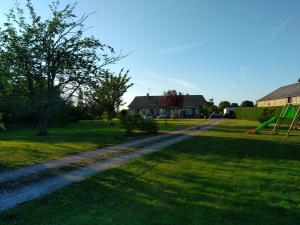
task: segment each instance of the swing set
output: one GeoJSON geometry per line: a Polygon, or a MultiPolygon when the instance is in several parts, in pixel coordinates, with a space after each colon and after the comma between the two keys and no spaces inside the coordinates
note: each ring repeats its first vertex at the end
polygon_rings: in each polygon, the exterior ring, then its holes
{"type": "Polygon", "coordinates": [[[275,122],[276,122],[272,132],[273,135],[279,134],[278,133],[284,121],[291,121],[287,134],[287,138],[288,138],[293,130],[299,129],[300,125],[300,105],[296,106],[292,104],[288,104],[283,107],[283,108],[279,116],[274,116],[267,121],[261,124],[255,129],[249,132],[249,133],[254,134],[259,134],[260,131],[264,129],[269,125],[275,122]]]}

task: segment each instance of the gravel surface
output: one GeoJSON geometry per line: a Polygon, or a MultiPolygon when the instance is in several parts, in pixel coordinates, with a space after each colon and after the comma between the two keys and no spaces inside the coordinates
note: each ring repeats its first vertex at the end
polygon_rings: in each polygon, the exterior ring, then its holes
{"type": "Polygon", "coordinates": [[[31,174],[35,174],[50,168],[55,168],[67,165],[77,160],[81,161],[92,157],[96,157],[100,152],[107,151],[115,151],[129,147],[142,145],[142,147],[133,152],[127,153],[109,158],[98,162],[89,164],[77,169],[54,176],[28,184],[24,185],[12,190],[7,190],[1,193],[0,194],[0,211],[2,211],[16,206],[21,203],[34,199],[55,191],[71,183],[80,181],[101,171],[118,166],[129,161],[150,153],[200,134],[202,131],[207,130],[217,125],[221,121],[215,120],[210,120],[197,127],[170,132],[167,134],[148,138],[107,148],[100,149],[62,158],[63,159],[55,160],[49,162],[26,167],[0,174],[0,183],[6,181],[15,180],[23,176],[27,176],[31,174]],[[160,139],[164,136],[171,136],[175,134],[178,135],[167,139],[160,139]],[[160,141],[157,143],[153,144],[154,141],[160,141]]]}

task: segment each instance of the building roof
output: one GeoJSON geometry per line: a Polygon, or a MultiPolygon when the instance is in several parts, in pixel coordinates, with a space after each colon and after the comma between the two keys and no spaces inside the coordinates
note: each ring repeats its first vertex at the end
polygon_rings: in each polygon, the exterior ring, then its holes
{"type": "MultiPolygon", "coordinates": [[[[145,107],[156,107],[161,106],[161,100],[163,96],[138,96],[134,98],[134,100],[127,106],[130,108],[135,108],[140,107],[138,108],[145,107]]],[[[207,102],[206,101],[205,98],[201,95],[184,95],[184,99],[183,106],[197,106],[202,105],[207,102]]]]}
{"type": "Polygon", "coordinates": [[[285,98],[292,97],[300,96],[300,82],[286,86],[281,87],[269,94],[262,98],[256,101],[258,102],[263,101],[267,101],[272,100],[285,98]]]}

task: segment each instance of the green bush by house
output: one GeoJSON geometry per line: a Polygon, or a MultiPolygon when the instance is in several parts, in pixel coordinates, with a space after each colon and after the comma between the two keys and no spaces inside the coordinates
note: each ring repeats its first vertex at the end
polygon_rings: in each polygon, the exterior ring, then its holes
{"type": "Polygon", "coordinates": [[[283,107],[279,106],[281,107],[269,107],[265,108],[253,107],[240,107],[235,110],[236,116],[237,119],[253,121],[260,121],[262,116],[266,111],[266,109],[270,112],[272,112],[274,116],[275,115],[279,116],[280,112],[281,112],[283,107]]]}
{"type": "Polygon", "coordinates": [[[138,129],[139,131],[144,133],[147,134],[157,134],[158,130],[159,130],[159,126],[157,122],[151,119],[145,119],[141,117],[138,115],[133,116],[131,115],[119,115],[121,126],[122,127],[126,130],[126,134],[129,135],[131,135],[134,129],[138,129]]]}

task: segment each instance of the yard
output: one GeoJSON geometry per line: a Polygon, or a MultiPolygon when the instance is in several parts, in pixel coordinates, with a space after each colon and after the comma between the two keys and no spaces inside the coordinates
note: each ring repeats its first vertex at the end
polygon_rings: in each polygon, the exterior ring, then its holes
{"type": "MultiPolygon", "coordinates": [[[[120,126],[119,121],[115,121],[114,126],[110,126],[106,121],[81,121],[78,123],[72,124],[62,128],[51,128],[49,131],[50,134],[46,136],[38,136],[37,133],[36,127],[16,126],[11,128],[5,133],[0,133],[0,170],[9,169],[30,164],[58,158],[73,153],[96,149],[97,148],[117,144],[129,140],[128,138],[124,136],[124,131],[120,126]]],[[[187,119],[185,120],[158,120],[162,131],[171,130],[199,124],[201,123],[201,119],[187,119]]]]}
{"type": "Polygon", "coordinates": [[[269,135],[269,129],[260,135],[248,135],[246,131],[254,128],[258,123],[234,120],[227,121],[215,128],[205,132],[201,135],[167,148],[161,151],[136,160],[120,167],[108,170],[86,180],[69,186],[37,200],[29,202],[0,214],[0,224],[8,225],[13,224],[55,224],[72,225],[97,224],[148,225],[167,224],[174,225],[191,224],[199,225],[203,224],[216,225],[222,224],[235,225],[239,224],[246,225],[250,224],[273,225],[277,224],[292,225],[300,224],[300,133],[286,140],[283,133],[277,137],[269,135]]]}

